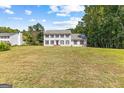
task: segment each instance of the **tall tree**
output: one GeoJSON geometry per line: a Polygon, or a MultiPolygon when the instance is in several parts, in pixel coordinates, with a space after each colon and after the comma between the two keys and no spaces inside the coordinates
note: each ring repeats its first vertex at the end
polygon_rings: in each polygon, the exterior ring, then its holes
{"type": "Polygon", "coordinates": [[[80,31],[80,29],[82,30],[81,32],[86,34],[86,35],[88,39],[88,46],[94,47],[98,47],[115,48],[124,48],[124,16],[123,18],[124,14],[124,6],[101,6],[103,5],[96,6],[90,5],[92,6],[85,6],[85,16],[83,16],[82,20],[82,24],[78,24],[75,29],[76,31],[76,29],[80,31]]]}
{"type": "Polygon", "coordinates": [[[9,27],[0,27],[0,33],[12,33],[21,32],[17,29],[13,29],[9,27]]]}
{"type": "Polygon", "coordinates": [[[35,24],[37,25],[29,26],[28,28],[30,39],[33,39],[31,40],[32,44],[42,44],[43,43],[43,39],[44,27],[39,23],[35,24]]]}

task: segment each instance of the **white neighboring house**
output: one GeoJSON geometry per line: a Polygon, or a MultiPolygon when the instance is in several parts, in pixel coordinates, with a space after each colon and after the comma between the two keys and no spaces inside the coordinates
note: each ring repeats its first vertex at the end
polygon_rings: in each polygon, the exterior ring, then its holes
{"type": "Polygon", "coordinates": [[[0,41],[7,42],[8,42],[12,45],[22,45],[23,44],[22,33],[18,32],[20,33],[0,33],[0,41]]]}
{"type": "Polygon", "coordinates": [[[44,46],[82,46],[86,47],[87,45],[87,39],[85,35],[79,34],[72,34],[70,30],[48,30],[44,32],[44,46]]]}

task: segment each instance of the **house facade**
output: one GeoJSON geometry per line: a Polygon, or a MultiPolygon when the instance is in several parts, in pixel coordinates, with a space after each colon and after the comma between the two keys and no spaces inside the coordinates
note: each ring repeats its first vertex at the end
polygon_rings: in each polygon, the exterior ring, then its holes
{"type": "Polygon", "coordinates": [[[84,48],[87,44],[87,39],[85,35],[79,34],[72,34],[70,30],[48,30],[44,32],[44,46],[84,46],[84,48]]]}
{"type": "Polygon", "coordinates": [[[12,45],[22,45],[23,44],[22,33],[0,33],[0,41],[5,42],[7,42],[11,44],[12,45]]]}

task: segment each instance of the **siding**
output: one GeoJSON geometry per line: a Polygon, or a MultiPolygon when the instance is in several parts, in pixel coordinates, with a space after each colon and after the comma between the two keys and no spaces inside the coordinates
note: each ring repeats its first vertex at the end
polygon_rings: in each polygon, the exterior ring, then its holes
{"type": "Polygon", "coordinates": [[[59,40],[58,44],[61,46],[71,46],[71,35],[68,36],[70,37],[65,37],[65,34],[63,38],[60,37],[60,34],[58,38],[57,37],[56,38],[54,34],[54,38],[51,38],[49,34],[49,38],[46,38],[44,34],[44,46],[52,46],[56,45],[56,40],[59,40]],[[49,40],[49,41],[53,40],[54,41],[54,45],[50,44],[50,41],[49,44],[45,44],[45,40],[49,40]],[[64,45],[60,44],[61,39],[62,40],[64,41],[64,45]],[[70,43],[68,44],[66,44],[66,40],[69,40],[70,43]]]}
{"type": "Polygon", "coordinates": [[[83,43],[84,44],[80,44],[80,40],[76,40],[77,42],[77,44],[74,44],[74,40],[71,40],[71,35],[68,36],[70,37],[65,37],[65,34],[63,38],[61,36],[60,38],[60,34],[58,38],[55,37],[55,34],[53,38],[52,39],[49,34],[49,37],[46,37],[44,34],[44,46],[55,46],[56,44],[57,39],[58,41],[58,45],[61,46],[81,46],[86,47],[87,43],[87,40],[86,39],[82,39],[83,43]],[[60,41],[63,40],[64,42],[64,44],[61,44],[60,41]],[[49,44],[46,44],[45,41],[49,41],[49,44]],[[51,41],[54,41],[54,44],[50,44],[51,41]],[[67,39],[69,42],[69,44],[66,44],[67,39]]]}
{"type": "Polygon", "coordinates": [[[10,37],[5,39],[3,38],[1,39],[0,37],[0,41],[6,41],[10,42],[11,45],[22,45],[23,44],[22,33],[12,33],[14,34],[10,33],[11,34],[7,33],[6,34],[4,33],[2,34],[1,32],[1,36],[4,35],[2,36],[6,35],[10,37]]]}

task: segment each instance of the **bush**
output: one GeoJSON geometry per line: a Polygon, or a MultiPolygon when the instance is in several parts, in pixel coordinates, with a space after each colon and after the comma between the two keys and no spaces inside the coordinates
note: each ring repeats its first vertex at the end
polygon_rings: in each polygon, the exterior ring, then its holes
{"type": "Polygon", "coordinates": [[[9,44],[5,42],[0,42],[0,51],[5,51],[10,50],[10,44],[9,44]]]}

